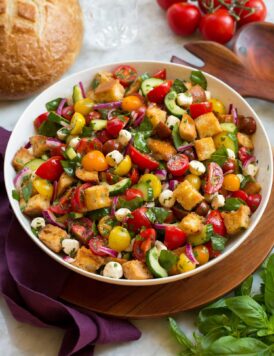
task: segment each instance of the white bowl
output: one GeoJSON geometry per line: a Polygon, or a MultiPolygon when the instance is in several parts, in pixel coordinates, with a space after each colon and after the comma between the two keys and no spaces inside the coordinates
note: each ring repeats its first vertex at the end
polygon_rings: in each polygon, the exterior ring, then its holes
{"type": "MultiPolygon", "coordinates": [[[[223,253],[218,257],[192,271],[168,277],[141,281],[124,279],[116,280],[82,270],[66,262],[58,255],[45,246],[32,232],[30,226],[30,221],[21,213],[18,202],[12,198],[12,190],[14,189],[13,180],[15,173],[11,163],[13,157],[17,150],[27,142],[29,137],[34,134],[33,121],[38,115],[45,111],[45,103],[57,97],[68,97],[72,95],[72,86],[82,80],[85,87],[88,87],[94,75],[101,70],[111,71],[120,64],[124,64],[124,62],[90,68],[74,74],[58,82],[47,89],[38,96],[27,108],[21,116],[14,129],[9,140],[5,156],[4,169],[5,182],[8,196],[10,203],[17,218],[24,229],[33,241],[47,254],[65,267],[85,276],[103,282],[122,285],[133,286],[143,285],[144,286],[169,283],[190,277],[207,269],[219,262],[230,255],[234,251],[246,240],[259,221],[266,207],[271,191],[273,172],[272,155],[270,143],[265,130],[260,120],[254,111],[249,105],[237,92],[220,80],[210,75],[205,73],[212,96],[221,99],[227,107],[231,102],[235,105],[240,113],[247,116],[253,116],[257,123],[257,131],[254,138],[255,150],[255,154],[259,162],[260,167],[257,179],[262,184],[262,201],[256,212],[252,215],[251,224],[247,231],[234,238],[229,239],[228,245],[223,253]]],[[[185,66],[163,62],[147,61],[128,61],[127,63],[135,67],[140,74],[146,72],[153,73],[163,68],[167,68],[167,78],[171,79],[180,78],[188,78],[193,68],[185,66]]],[[[244,258],[242,263],[248,263],[244,258]]]]}

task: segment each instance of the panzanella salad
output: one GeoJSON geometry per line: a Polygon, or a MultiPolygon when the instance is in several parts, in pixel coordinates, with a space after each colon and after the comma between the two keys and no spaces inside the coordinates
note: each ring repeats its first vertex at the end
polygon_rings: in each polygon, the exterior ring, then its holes
{"type": "Polygon", "coordinates": [[[68,262],[84,270],[109,277],[136,280],[165,277],[186,272],[195,269],[222,253],[229,238],[249,227],[251,215],[261,202],[260,187],[255,177],[258,170],[258,164],[253,154],[252,134],[257,130],[254,118],[240,115],[232,104],[227,109],[221,100],[212,97],[203,74],[199,71],[193,71],[189,78],[167,79],[165,69],[155,73],[145,73],[138,75],[135,69],[127,65],[121,65],[112,72],[98,72],[86,93],[81,82],[73,87],[72,98],[56,98],[46,104],[46,111],[34,120],[35,133],[26,145],[18,150],[12,162],[17,174],[14,181],[13,197],[18,200],[23,213],[32,219],[31,224],[32,231],[48,248],[62,256],[68,262]]]}

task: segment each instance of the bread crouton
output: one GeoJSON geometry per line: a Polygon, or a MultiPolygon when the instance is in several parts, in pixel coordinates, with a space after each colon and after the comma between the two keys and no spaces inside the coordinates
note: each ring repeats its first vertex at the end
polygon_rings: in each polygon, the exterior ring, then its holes
{"type": "Polygon", "coordinates": [[[253,150],[254,148],[254,147],[251,136],[238,132],[237,135],[238,142],[240,147],[244,146],[245,147],[250,150],[253,150]]]}
{"type": "Polygon", "coordinates": [[[99,182],[98,172],[94,171],[90,172],[91,171],[86,171],[85,169],[78,167],[75,172],[76,177],[83,181],[88,182],[100,183],[99,182]]]}
{"type": "Polygon", "coordinates": [[[22,146],[16,153],[12,161],[12,164],[15,170],[18,171],[22,169],[23,169],[24,165],[35,158],[29,151],[29,150],[23,147],[22,146]]]}
{"type": "Polygon", "coordinates": [[[188,235],[194,234],[199,232],[203,230],[205,220],[203,217],[193,212],[191,213],[190,213],[182,219],[178,226],[181,229],[188,235]]]}
{"type": "Polygon", "coordinates": [[[126,262],[122,265],[125,279],[136,280],[142,280],[154,278],[144,263],[138,260],[133,260],[126,262]]]}
{"type": "Polygon", "coordinates": [[[168,126],[164,123],[161,121],[160,121],[155,128],[154,133],[160,137],[158,138],[165,139],[166,139],[170,137],[172,133],[172,132],[168,126]]]}
{"type": "Polygon", "coordinates": [[[170,143],[166,141],[163,141],[156,139],[149,138],[147,141],[148,146],[156,160],[163,160],[168,161],[171,157],[177,153],[177,152],[173,145],[170,143]]]}
{"type": "Polygon", "coordinates": [[[40,158],[45,152],[49,150],[49,148],[46,142],[47,137],[42,135],[37,135],[30,137],[30,142],[32,146],[33,151],[33,155],[38,158],[40,158]]]}
{"type": "Polygon", "coordinates": [[[96,95],[94,95],[96,102],[107,102],[118,101],[122,99],[124,95],[125,91],[124,87],[120,84],[119,80],[115,79],[112,79],[107,81],[100,83],[93,93],[96,95]]]}
{"type": "Polygon", "coordinates": [[[60,177],[58,181],[57,188],[57,197],[61,196],[69,187],[71,187],[76,180],[72,177],[68,175],[64,172],[63,172],[60,177]]]}
{"type": "Polygon", "coordinates": [[[193,208],[205,198],[192,186],[192,184],[187,180],[184,181],[178,185],[174,191],[173,195],[178,202],[186,210],[190,210],[193,208]]]}
{"type": "Polygon", "coordinates": [[[187,141],[192,141],[196,139],[197,135],[195,124],[194,120],[187,114],[183,114],[183,116],[179,126],[179,133],[182,139],[186,140],[187,141]]]}
{"type": "Polygon", "coordinates": [[[198,103],[207,101],[206,100],[206,96],[205,91],[199,84],[195,85],[191,88],[190,88],[188,92],[190,93],[193,99],[193,103],[198,103]]]}
{"type": "Polygon", "coordinates": [[[139,76],[130,86],[126,91],[125,96],[129,96],[134,94],[138,92],[140,88],[142,83],[142,80],[139,76]]]}
{"type": "Polygon", "coordinates": [[[98,186],[93,186],[89,188],[85,189],[84,194],[85,203],[87,210],[87,211],[91,211],[96,210],[101,208],[110,207],[111,205],[111,200],[109,197],[109,190],[107,186],[103,185],[96,185],[98,186]]]}
{"type": "Polygon", "coordinates": [[[77,253],[75,259],[75,260],[72,264],[80,268],[89,272],[96,272],[104,263],[105,265],[105,258],[101,257],[102,256],[94,255],[91,251],[91,250],[83,246],[77,251],[77,253]]]}
{"type": "Polygon", "coordinates": [[[162,110],[155,104],[149,106],[146,112],[146,115],[149,120],[154,128],[161,122],[165,123],[166,122],[167,114],[165,110],[162,110]]]}
{"type": "Polygon", "coordinates": [[[219,122],[222,123],[234,123],[234,119],[232,115],[230,114],[218,114],[217,117],[219,122]]]}
{"type": "Polygon", "coordinates": [[[197,155],[199,160],[202,161],[210,158],[212,154],[216,151],[214,142],[211,136],[206,138],[203,138],[199,140],[195,140],[194,144],[197,155]]]}
{"type": "Polygon", "coordinates": [[[48,209],[50,205],[50,200],[39,194],[38,194],[31,197],[30,198],[26,204],[26,205],[23,212],[26,215],[31,217],[40,216],[44,210],[48,209]]]}
{"type": "Polygon", "coordinates": [[[62,249],[62,240],[66,238],[68,238],[68,236],[67,232],[59,227],[55,226],[51,224],[47,224],[44,228],[39,231],[38,236],[41,241],[54,252],[59,253],[62,249]]]}
{"type": "Polygon", "coordinates": [[[217,118],[214,114],[213,112],[210,112],[205,114],[201,115],[195,119],[195,124],[200,138],[211,137],[221,132],[223,130],[222,129],[219,122],[217,118]]]}
{"type": "Polygon", "coordinates": [[[247,182],[244,188],[242,189],[248,194],[255,194],[260,193],[262,187],[261,187],[260,183],[256,182],[247,182]]]}
{"type": "Polygon", "coordinates": [[[236,234],[249,227],[250,223],[250,218],[251,212],[250,208],[246,205],[241,205],[239,209],[236,211],[229,212],[225,212],[221,213],[222,216],[224,220],[224,224],[229,235],[233,235],[236,234]]]}

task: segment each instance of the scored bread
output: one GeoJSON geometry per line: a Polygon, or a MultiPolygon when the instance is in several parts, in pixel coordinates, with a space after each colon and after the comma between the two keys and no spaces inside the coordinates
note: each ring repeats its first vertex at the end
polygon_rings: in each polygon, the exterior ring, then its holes
{"type": "Polygon", "coordinates": [[[74,61],[80,49],[82,43],[83,29],[82,15],[80,6],[77,0],[0,0],[0,99],[18,99],[26,97],[42,89],[58,79],[68,68],[74,61]]]}

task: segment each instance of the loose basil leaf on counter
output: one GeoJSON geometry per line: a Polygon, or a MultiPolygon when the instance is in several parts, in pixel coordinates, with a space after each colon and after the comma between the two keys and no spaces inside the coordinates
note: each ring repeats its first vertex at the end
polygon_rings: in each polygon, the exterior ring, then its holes
{"type": "Polygon", "coordinates": [[[228,211],[234,211],[239,209],[241,205],[246,205],[246,204],[242,199],[238,198],[226,198],[225,200],[225,204],[222,208],[221,210],[228,211]]]}
{"type": "Polygon", "coordinates": [[[187,91],[187,88],[182,80],[178,79],[175,79],[171,88],[171,91],[175,91],[177,93],[185,93],[183,92],[187,91]]]}
{"type": "Polygon", "coordinates": [[[19,191],[14,189],[13,191],[12,189],[12,195],[13,199],[17,200],[18,202],[20,199],[20,195],[19,191]]]}
{"type": "Polygon", "coordinates": [[[267,310],[272,313],[273,316],[274,314],[274,255],[271,255],[268,260],[264,273],[264,277],[265,287],[264,289],[265,295],[264,299],[267,310]]]}
{"type": "Polygon", "coordinates": [[[32,192],[32,183],[30,182],[22,188],[22,194],[25,201],[28,202],[31,196],[32,192]]]}
{"type": "Polygon", "coordinates": [[[222,146],[213,153],[208,161],[215,162],[220,166],[222,167],[223,163],[224,164],[228,157],[227,150],[226,148],[222,146]]]}
{"type": "Polygon", "coordinates": [[[207,81],[204,75],[201,71],[192,71],[190,76],[190,80],[192,84],[199,84],[205,91],[207,88],[207,81]]]}
{"type": "Polygon", "coordinates": [[[45,120],[41,125],[38,130],[38,133],[41,135],[49,137],[55,137],[57,132],[60,127],[55,123],[48,120],[45,120]]]}
{"type": "Polygon", "coordinates": [[[248,277],[239,287],[235,289],[235,295],[237,296],[241,296],[245,295],[250,296],[251,294],[252,287],[253,283],[253,277],[252,275],[248,277]]]}
{"type": "Polygon", "coordinates": [[[185,334],[178,326],[176,322],[173,318],[168,318],[169,322],[170,329],[172,333],[180,344],[183,346],[183,351],[190,350],[194,349],[194,345],[192,343],[185,334]]]}
{"type": "Polygon", "coordinates": [[[57,98],[49,102],[47,102],[45,106],[46,106],[47,111],[55,111],[58,107],[62,99],[63,98],[57,98]]]}
{"type": "Polygon", "coordinates": [[[224,250],[226,242],[227,242],[227,238],[224,237],[213,233],[213,235],[211,237],[212,246],[213,250],[222,251],[224,250]]]}

